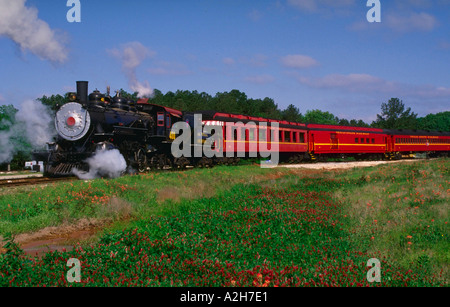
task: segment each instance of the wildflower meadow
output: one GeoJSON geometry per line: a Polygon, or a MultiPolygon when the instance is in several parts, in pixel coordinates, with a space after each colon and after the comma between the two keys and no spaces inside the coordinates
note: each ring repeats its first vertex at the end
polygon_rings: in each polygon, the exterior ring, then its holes
{"type": "Polygon", "coordinates": [[[98,287],[315,287],[448,287],[449,271],[448,207],[449,203],[449,159],[440,159],[341,171],[319,171],[267,169],[263,170],[251,165],[166,173],[154,173],[108,180],[101,179],[85,182],[66,183],[2,194],[0,202],[0,231],[5,241],[4,252],[0,257],[0,286],[29,287],[98,287]],[[109,220],[108,226],[93,239],[75,244],[72,249],[50,252],[40,257],[24,254],[11,231],[32,231],[44,225],[75,221],[86,216],[109,220]],[[68,282],[68,259],[77,259],[80,263],[80,282],[68,282]],[[376,258],[380,264],[378,282],[370,278],[373,268],[367,262],[376,258]],[[160,193],[169,186],[171,193],[160,193]]]}

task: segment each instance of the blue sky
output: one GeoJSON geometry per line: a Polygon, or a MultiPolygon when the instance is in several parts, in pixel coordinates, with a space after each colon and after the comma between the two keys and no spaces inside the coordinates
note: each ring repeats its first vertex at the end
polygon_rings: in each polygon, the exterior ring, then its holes
{"type": "Polygon", "coordinates": [[[381,0],[381,23],[369,23],[365,17],[369,9],[365,0],[254,0],[245,1],[225,0],[118,1],[112,0],[81,0],[81,23],[68,23],[66,16],[68,11],[67,0],[0,0],[0,104],[20,105],[23,100],[75,90],[75,81],[88,80],[91,89],[105,90],[108,84],[112,90],[123,88],[128,91],[139,90],[143,93],[149,93],[149,88],[163,91],[194,90],[211,94],[237,89],[246,93],[251,98],[272,97],[282,110],[292,103],[303,113],[311,109],[320,109],[346,119],[362,119],[370,123],[381,110],[381,103],[386,102],[392,97],[397,97],[420,116],[450,110],[450,0],[381,0]]]}

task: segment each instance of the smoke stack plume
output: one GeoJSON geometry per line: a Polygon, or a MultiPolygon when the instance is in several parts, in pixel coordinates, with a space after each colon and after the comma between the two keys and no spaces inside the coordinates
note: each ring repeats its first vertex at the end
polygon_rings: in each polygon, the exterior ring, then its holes
{"type": "Polygon", "coordinates": [[[138,92],[138,96],[141,97],[145,96],[148,97],[152,96],[154,92],[147,81],[142,82],[138,81],[136,74],[136,69],[146,58],[153,57],[156,53],[152,51],[138,42],[131,42],[122,46],[121,49],[112,49],[108,51],[112,56],[122,61],[122,70],[127,77],[131,90],[138,92]]]}

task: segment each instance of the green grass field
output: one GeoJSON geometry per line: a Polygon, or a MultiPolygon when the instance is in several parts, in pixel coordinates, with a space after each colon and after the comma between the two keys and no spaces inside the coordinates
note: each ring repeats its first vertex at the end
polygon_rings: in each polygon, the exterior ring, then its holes
{"type": "Polygon", "coordinates": [[[311,171],[299,169],[262,169],[255,165],[198,169],[182,172],[159,172],[108,180],[80,181],[0,192],[0,235],[5,238],[5,253],[0,256],[0,285],[13,286],[255,286],[449,286],[449,242],[448,219],[450,191],[449,186],[449,159],[428,160],[341,171],[311,171]],[[95,237],[69,251],[49,253],[41,258],[25,256],[10,235],[36,231],[45,227],[73,223],[86,218],[107,227],[95,237]],[[81,260],[82,283],[68,283],[66,262],[70,257],[81,260]],[[381,263],[381,282],[368,282],[367,260],[377,258],[381,263]]]}

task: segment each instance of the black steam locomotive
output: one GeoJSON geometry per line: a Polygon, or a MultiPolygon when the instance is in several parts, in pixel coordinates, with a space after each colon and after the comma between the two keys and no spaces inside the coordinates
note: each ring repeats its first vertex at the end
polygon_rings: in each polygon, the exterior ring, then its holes
{"type": "Polygon", "coordinates": [[[58,134],[56,142],[49,144],[49,150],[45,153],[45,157],[41,154],[36,154],[36,159],[46,161],[45,174],[51,176],[64,176],[71,175],[74,169],[82,171],[88,171],[86,160],[100,150],[118,149],[131,169],[142,172],[151,166],[162,168],[171,161],[167,158],[170,151],[170,142],[169,138],[171,125],[182,117],[176,110],[146,103],[129,100],[121,96],[119,92],[112,98],[108,89],[105,95],[96,90],[88,95],[88,81],[77,81],[77,92],[69,95],[70,102],[62,105],[56,113],[55,120],[55,127],[58,134]]]}

